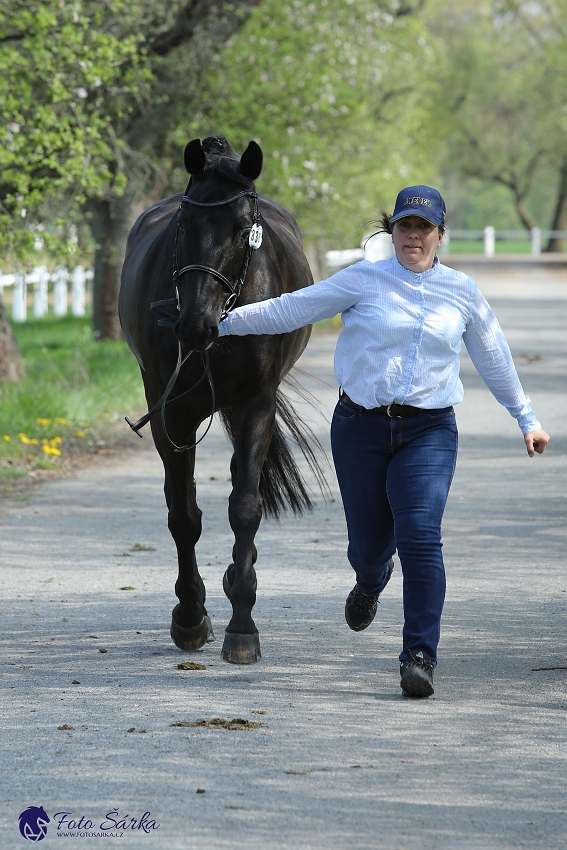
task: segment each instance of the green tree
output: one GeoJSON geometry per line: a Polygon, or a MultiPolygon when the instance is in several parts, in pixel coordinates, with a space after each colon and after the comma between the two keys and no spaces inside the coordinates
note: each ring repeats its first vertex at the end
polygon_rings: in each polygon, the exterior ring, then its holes
{"type": "MultiPolygon", "coordinates": [[[[551,0],[538,4],[492,0],[454,0],[437,8],[431,23],[442,45],[445,59],[441,77],[436,109],[446,142],[444,159],[450,172],[503,186],[510,192],[520,222],[528,230],[536,224],[527,200],[543,167],[556,173],[557,210],[563,210],[567,193],[567,147],[565,131],[565,98],[567,65],[564,38],[550,34],[553,28],[551,11],[557,12],[559,4],[551,0]],[[547,13],[547,35],[540,23],[547,13]]],[[[561,216],[556,212],[551,228],[558,227],[561,216]]]]}
{"type": "MultiPolygon", "coordinates": [[[[68,224],[68,217],[84,201],[86,192],[97,192],[114,179],[123,188],[124,178],[112,175],[113,141],[107,130],[107,118],[101,96],[102,92],[113,91],[118,110],[124,99],[136,95],[148,80],[147,70],[139,54],[139,36],[132,33],[120,38],[102,24],[109,15],[120,16],[129,5],[121,0],[107,0],[106,4],[53,2],[45,0],[5,0],[0,5],[0,241],[3,254],[25,255],[33,244],[33,232],[26,223],[35,216],[39,217],[47,199],[59,197],[59,209],[51,210],[62,225],[68,224]]],[[[57,229],[52,227],[45,237],[56,238],[57,229]]]]}
{"type": "Polygon", "coordinates": [[[95,259],[94,326],[99,337],[118,337],[117,294],[127,232],[139,211],[150,202],[183,186],[187,178],[180,167],[183,147],[191,136],[222,132],[242,149],[253,136],[263,144],[268,158],[261,188],[288,206],[297,216],[311,241],[329,237],[338,246],[360,240],[361,224],[390,202],[401,185],[431,174],[431,132],[423,94],[430,84],[433,53],[417,15],[425,0],[323,0],[319,3],[240,0],[219,4],[217,0],[177,0],[166,5],[153,0],[120,0],[59,2],[10,0],[4,20],[0,46],[6,49],[4,68],[11,74],[16,96],[5,102],[4,125],[17,140],[3,179],[5,208],[12,240],[31,237],[20,219],[24,209],[39,220],[42,202],[50,195],[49,222],[67,220],[79,205],[87,215],[97,246],[95,259]]]}
{"type": "MultiPolygon", "coordinates": [[[[205,136],[220,127],[238,149],[243,149],[251,137],[263,145],[266,155],[261,190],[276,198],[295,214],[308,242],[331,242],[335,248],[359,244],[365,222],[375,217],[380,208],[389,208],[402,185],[430,178],[436,168],[430,154],[434,139],[430,116],[424,105],[432,82],[435,54],[419,13],[423,4],[406,5],[386,0],[322,0],[318,3],[294,2],[283,4],[275,0],[264,0],[214,63],[201,91],[201,105],[188,121],[192,135],[205,136]]],[[[177,129],[177,141],[181,144],[188,124],[177,129]]]]}
{"type": "MultiPolygon", "coordinates": [[[[539,94],[548,111],[547,120],[540,124],[541,131],[548,134],[549,143],[547,161],[556,174],[556,193],[550,225],[550,230],[567,231],[567,31],[566,8],[563,0],[542,0],[536,4],[511,0],[502,0],[501,11],[507,15],[516,17],[529,43],[542,78],[539,94]]],[[[546,247],[546,251],[563,251],[565,239],[552,236],[546,247]]]]}
{"type": "MultiPolygon", "coordinates": [[[[360,224],[377,212],[377,193],[366,191],[372,180],[398,188],[427,159],[411,148],[421,131],[420,150],[426,148],[427,132],[419,114],[417,86],[427,79],[423,60],[430,57],[423,28],[413,22],[424,0],[417,0],[413,5],[391,0],[323,0],[319,3],[242,0],[229,6],[210,5],[208,17],[201,8],[201,20],[171,38],[177,23],[143,45],[152,62],[152,96],[115,128],[125,148],[119,169],[128,176],[128,188],[120,197],[109,193],[89,200],[88,206],[97,243],[96,278],[102,280],[102,321],[94,326],[108,329],[116,318],[116,297],[126,236],[133,218],[147,203],[185,186],[187,178],[182,166],[182,150],[191,137],[223,133],[242,151],[252,136],[262,143],[268,156],[260,188],[292,209],[312,241],[324,235],[347,245],[360,239],[360,224]],[[404,153],[398,154],[397,125],[404,133],[404,153]],[[382,84],[390,65],[395,66],[392,78],[382,84]],[[421,79],[416,80],[418,59],[422,60],[421,79]],[[352,221],[343,226],[352,209],[352,221]]],[[[186,23],[202,4],[191,3],[181,9],[186,23]]],[[[383,191],[384,203],[391,203],[391,191],[383,191]]]]}
{"type": "MultiPolygon", "coordinates": [[[[107,0],[106,4],[53,2],[42,0],[1,0],[0,9],[0,244],[4,261],[21,262],[33,248],[34,232],[29,223],[49,218],[50,226],[42,232],[49,245],[59,248],[68,238],[69,216],[78,209],[87,192],[97,192],[114,179],[111,169],[114,153],[99,92],[113,89],[118,102],[140,90],[148,76],[139,54],[139,38],[135,33],[119,39],[102,25],[105,16],[123,14],[127,4],[121,0],[107,0]]],[[[23,375],[23,364],[10,326],[0,303],[0,380],[15,380],[23,375]]]]}
{"type": "Polygon", "coordinates": [[[65,238],[67,227],[80,208],[87,213],[97,245],[95,264],[94,305],[95,332],[101,337],[120,337],[116,306],[121,264],[127,232],[146,199],[164,186],[168,168],[167,156],[163,157],[165,138],[183,97],[185,73],[195,73],[188,52],[181,49],[196,38],[221,43],[239,27],[246,12],[257,0],[235,0],[220,5],[216,0],[177,0],[166,4],[153,0],[105,0],[101,3],[94,0],[0,0],[0,165],[3,169],[0,187],[0,220],[2,247],[23,258],[33,245],[33,229],[27,222],[48,220],[44,236],[52,244],[65,238]]]}

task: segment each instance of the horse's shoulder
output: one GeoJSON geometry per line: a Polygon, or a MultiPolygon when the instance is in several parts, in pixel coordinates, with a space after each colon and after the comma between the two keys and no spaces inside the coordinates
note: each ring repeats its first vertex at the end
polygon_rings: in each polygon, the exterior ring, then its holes
{"type": "Polygon", "coordinates": [[[262,215],[268,223],[277,228],[283,228],[298,241],[301,246],[302,240],[301,232],[297,223],[293,216],[282,206],[276,202],[264,196],[260,195],[259,201],[260,201],[259,207],[262,215]]]}
{"type": "Polygon", "coordinates": [[[128,253],[139,240],[149,236],[153,238],[171,219],[181,201],[182,193],[178,193],[174,195],[158,201],[142,212],[132,227],[128,236],[126,252],[128,253]]]}

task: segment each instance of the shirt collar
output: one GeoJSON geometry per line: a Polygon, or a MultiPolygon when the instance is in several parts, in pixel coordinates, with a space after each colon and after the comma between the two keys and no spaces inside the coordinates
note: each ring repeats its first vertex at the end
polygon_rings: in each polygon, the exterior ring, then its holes
{"type": "Polygon", "coordinates": [[[435,271],[440,262],[437,253],[434,258],[432,267],[422,272],[414,272],[408,269],[401,264],[395,256],[393,258],[399,269],[404,273],[408,273],[416,275],[427,275],[435,271]]]}

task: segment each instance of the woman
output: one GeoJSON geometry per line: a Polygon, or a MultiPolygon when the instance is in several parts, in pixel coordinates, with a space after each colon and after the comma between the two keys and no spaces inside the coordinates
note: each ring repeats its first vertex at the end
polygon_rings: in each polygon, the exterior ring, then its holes
{"type": "Polygon", "coordinates": [[[464,398],[459,374],[461,339],[492,394],[518,421],[530,457],[544,451],[550,437],[543,431],[520,384],[506,340],[492,310],[471,278],[440,263],[436,255],[445,229],[446,206],[438,190],[425,186],[412,186],[399,193],[392,217],[382,214],[382,230],[391,234],[396,258],[374,263],[362,261],[308,288],[234,310],[219,327],[219,335],[278,334],[342,313],[344,327],[337,340],[334,369],[341,389],[331,428],[332,451],[348,528],[348,558],[356,574],[356,584],[346,600],[346,622],[355,632],[369,627],[376,613],[378,599],[392,575],[394,551],[398,551],[403,573],[404,628],[400,667],[402,692],[411,697],[431,696],[446,581],[441,550],[441,522],[456,463],[457,431],[453,406],[464,398]]]}

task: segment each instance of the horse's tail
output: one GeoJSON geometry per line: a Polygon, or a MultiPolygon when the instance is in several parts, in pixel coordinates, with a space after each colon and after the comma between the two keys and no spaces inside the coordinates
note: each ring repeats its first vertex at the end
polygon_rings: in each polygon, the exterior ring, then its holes
{"type": "MultiPolygon", "coordinates": [[[[320,451],[324,456],[324,451],[318,439],[311,428],[303,421],[279,389],[276,395],[276,421],[269,448],[261,473],[259,487],[263,502],[263,512],[265,516],[277,519],[290,508],[295,515],[301,515],[314,507],[306,484],[290,447],[290,439],[298,447],[315,477],[324,497],[331,495],[322,467],[315,452],[320,451]]],[[[222,423],[233,443],[234,431],[229,408],[219,412],[222,423]]]]}

